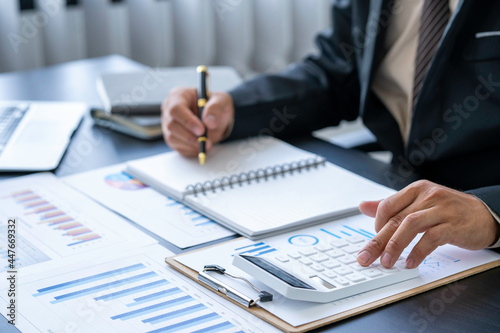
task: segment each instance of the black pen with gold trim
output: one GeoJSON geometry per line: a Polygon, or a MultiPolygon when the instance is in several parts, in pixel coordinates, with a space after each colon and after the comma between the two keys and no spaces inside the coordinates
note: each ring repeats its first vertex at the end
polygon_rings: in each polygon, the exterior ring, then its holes
{"type": "MultiPolygon", "coordinates": [[[[199,74],[200,82],[199,87],[197,105],[198,103],[198,115],[200,120],[202,119],[203,111],[206,103],[207,103],[209,96],[207,81],[208,74],[206,66],[198,66],[197,71],[199,74]]],[[[206,156],[206,150],[207,132],[205,126],[205,130],[202,136],[198,137],[199,149],[198,159],[200,164],[203,165],[205,164],[206,156]]]]}

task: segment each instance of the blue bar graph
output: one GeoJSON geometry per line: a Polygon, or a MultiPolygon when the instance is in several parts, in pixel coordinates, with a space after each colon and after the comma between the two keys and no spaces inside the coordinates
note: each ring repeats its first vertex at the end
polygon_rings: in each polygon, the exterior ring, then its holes
{"type": "Polygon", "coordinates": [[[266,254],[272,252],[277,251],[276,249],[272,248],[271,249],[264,251],[258,252],[260,253],[255,254],[255,256],[258,256],[266,254]]]}
{"type": "Polygon", "coordinates": [[[200,216],[195,217],[191,219],[192,221],[207,220],[209,220],[204,216],[200,215],[200,216]]]}
{"type": "Polygon", "coordinates": [[[49,293],[61,290],[70,288],[88,283],[93,282],[113,276],[130,272],[141,269],[146,267],[141,263],[139,264],[133,265],[126,267],[106,272],[66,282],[52,286],[40,289],[38,289],[36,294],[32,295],[36,297],[49,293]]]}
{"type": "MultiPolygon", "coordinates": [[[[213,333],[222,331],[232,327],[234,327],[234,325],[227,321],[215,325],[192,332],[193,333],[213,333]]],[[[239,332],[243,333],[242,331],[239,332]]]]}
{"type": "Polygon", "coordinates": [[[264,245],[264,246],[256,248],[242,252],[238,253],[240,254],[251,253],[258,252],[264,250],[270,249],[272,247],[268,245],[264,245]]]}
{"type": "Polygon", "coordinates": [[[200,311],[207,309],[207,307],[200,303],[198,304],[181,309],[170,312],[146,319],[142,320],[143,323],[147,323],[156,324],[164,321],[169,320],[200,311]]]}
{"type": "Polygon", "coordinates": [[[135,302],[127,305],[129,307],[134,306],[148,302],[165,297],[166,297],[177,294],[182,292],[179,288],[175,287],[167,290],[165,290],[151,294],[145,296],[139,297],[134,299],[135,302]]]}
{"type": "Polygon", "coordinates": [[[147,332],[149,333],[172,332],[178,330],[184,329],[190,327],[203,323],[214,320],[220,318],[222,318],[216,313],[210,313],[205,315],[187,320],[182,322],[171,325],[158,329],[151,331],[147,332]]]}
{"type": "MultiPolygon", "coordinates": [[[[45,295],[38,300],[54,305],[54,311],[65,308],[71,309],[84,299],[88,301],[98,302],[110,310],[105,312],[100,320],[105,320],[109,323],[114,322],[118,325],[129,323],[142,324],[140,331],[163,332],[176,332],[180,330],[192,331],[200,333],[220,333],[227,331],[235,331],[237,324],[233,324],[229,314],[215,310],[212,304],[202,302],[196,297],[191,295],[184,285],[177,285],[176,281],[170,279],[158,271],[151,268],[145,263],[136,264],[129,261],[127,265],[108,267],[103,266],[102,270],[95,270],[90,273],[85,270],[68,273],[72,280],[66,277],[66,281],[55,276],[46,282],[44,287],[41,283],[33,296],[45,295]]],[[[264,243],[246,248],[253,253],[276,250],[264,243]]]]}
{"type": "Polygon", "coordinates": [[[195,300],[191,296],[187,295],[182,297],[166,301],[153,305],[139,309],[131,311],[111,317],[114,320],[118,319],[122,320],[127,320],[133,318],[149,313],[160,310],[178,305],[189,302],[195,300]]]}
{"type": "Polygon", "coordinates": [[[119,286],[146,279],[158,275],[154,272],[149,272],[123,279],[89,288],[54,297],[55,300],[50,302],[53,304],[72,299],[80,297],[94,293],[98,291],[110,289],[119,286]]]}
{"type": "Polygon", "coordinates": [[[142,285],[126,289],[116,292],[109,294],[103,295],[95,298],[93,299],[97,301],[100,300],[108,301],[116,299],[133,294],[139,292],[159,287],[160,286],[167,285],[170,283],[166,280],[162,279],[163,280],[159,280],[142,285]]]}

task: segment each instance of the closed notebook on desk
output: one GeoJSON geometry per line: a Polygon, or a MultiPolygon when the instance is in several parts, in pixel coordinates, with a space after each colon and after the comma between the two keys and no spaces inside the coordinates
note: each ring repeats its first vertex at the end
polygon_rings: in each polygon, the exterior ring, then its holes
{"type": "Polygon", "coordinates": [[[313,223],[319,223],[349,215],[358,211],[358,205],[360,201],[382,199],[394,193],[394,191],[352,173],[328,162],[323,158],[290,145],[274,138],[255,138],[218,145],[208,155],[206,165],[200,166],[196,158],[186,158],[175,152],[167,153],[129,162],[126,169],[128,173],[147,184],[200,212],[231,229],[241,234],[254,239],[282,232],[313,223]]]}

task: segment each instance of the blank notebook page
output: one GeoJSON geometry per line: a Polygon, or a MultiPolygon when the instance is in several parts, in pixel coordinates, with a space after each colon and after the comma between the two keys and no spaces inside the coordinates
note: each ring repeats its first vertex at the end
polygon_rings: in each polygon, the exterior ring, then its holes
{"type": "Polygon", "coordinates": [[[209,212],[218,220],[231,227],[235,228],[252,237],[260,234],[294,227],[309,221],[319,223],[323,219],[331,218],[356,210],[361,200],[377,200],[392,195],[394,191],[363,178],[330,163],[291,174],[281,175],[264,180],[254,181],[250,184],[235,185],[231,188],[209,191],[205,194],[191,195],[186,196],[186,201],[203,210],[209,212]]]}

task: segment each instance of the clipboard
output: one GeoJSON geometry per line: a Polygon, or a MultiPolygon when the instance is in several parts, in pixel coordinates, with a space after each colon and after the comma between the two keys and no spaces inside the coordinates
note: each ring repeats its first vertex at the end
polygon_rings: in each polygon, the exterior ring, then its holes
{"type": "MultiPolygon", "coordinates": [[[[404,299],[456,281],[485,271],[500,266],[500,259],[495,261],[475,267],[416,288],[388,297],[327,317],[299,326],[293,326],[264,309],[258,306],[247,307],[222,293],[213,289],[207,289],[215,293],[281,330],[292,333],[304,332],[322,327],[351,317],[404,299]]],[[[178,262],[175,259],[184,255],[190,254],[201,251],[224,244],[237,241],[243,238],[243,237],[224,242],[204,248],[165,258],[166,263],[181,273],[205,287],[208,287],[198,279],[198,272],[178,262]]]]}

